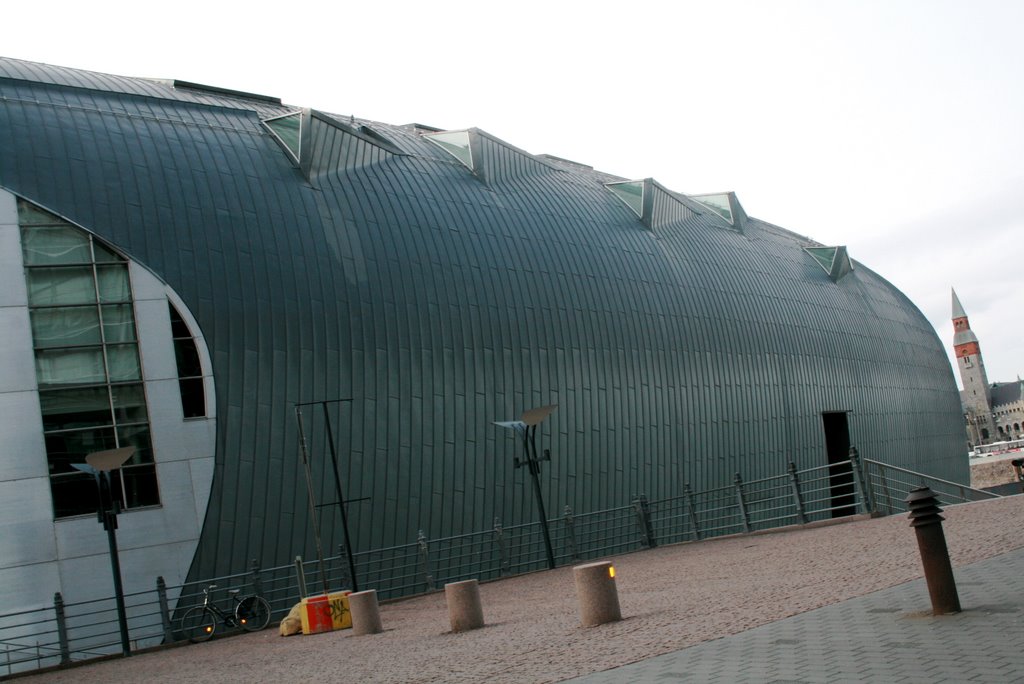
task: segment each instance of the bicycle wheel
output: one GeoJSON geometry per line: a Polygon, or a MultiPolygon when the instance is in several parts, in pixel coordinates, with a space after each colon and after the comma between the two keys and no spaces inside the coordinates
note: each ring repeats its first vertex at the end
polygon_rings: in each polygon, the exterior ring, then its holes
{"type": "Polygon", "coordinates": [[[180,622],[180,631],[190,642],[195,643],[205,641],[212,637],[216,629],[218,620],[216,614],[205,606],[196,606],[186,611],[180,622]]]}
{"type": "Polygon", "coordinates": [[[247,631],[258,631],[263,629],[269,624],[271,610],[267,601],[261,597],[253,595],[242,599],[236,607],[235,614],[237,624],[247,631]]]}

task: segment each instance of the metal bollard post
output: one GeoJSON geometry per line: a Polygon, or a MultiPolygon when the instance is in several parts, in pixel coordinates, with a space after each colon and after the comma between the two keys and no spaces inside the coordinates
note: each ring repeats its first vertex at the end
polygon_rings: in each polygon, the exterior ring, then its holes
{"type": "Polygon", "coordinates": [[[650,515],[650,507],[649,502],[645,494],[642,493],[633,499],[632,504],[634,506],[637,522],[640,532],[640,539],[641,545],[647,548],[653,548],[657,546],[654,535],[653,527],[650,515]]]}
{"type": "Polygon", "coordinates": [[[507,541],[505,540],[502,526],[499,517],[494,517],[494,539],[498,549],[499,554],[500,576],[511,574],[511,567],[507,541]]]}
{"type": "Polygon", "coordinates": [[[60,592],[54,593],[54,605],[58,635],[61,660],[61,665],[71,663],[69,642],[67,630],[67,625],[63,599],[60,592]]]}
{"type": "Polygon", "coordinates": [[[795,463],[791,461],[788,466],[788,472],[790,476],[792,493],[797,517],[800,524],[807,524],[807,519],[801,491],[799,479],[795,463]]]}
{"type": "Polygon", "coordinates": [[[295,561],[296,572],[299,591],[299,596],[300,600],[306,598],[308,595],[305,577],[304,574],[303,561],[301,556],[296,556],[295,561]]]}
{"type": "Polygon", "coordinates": [[[251,583],[253,587],[253,593],[259,596],[263,596],[263,590],[260,572],[261,568],[257,559],[252,559],[250,568],[251,576],[252,576],[251,583]]]}
{"type": "Polygon", "coordinates": [[[692,491],[689,484],[685,482],[683,490],[683,496],[691,524],[694,539],[698,541],[702,539],[702,535],[692,498],[692,491]]]}
{"type": "Polygon", "coordinates": [[[158,576],[156,582],[159,608],[164,632],[164,643],[174,643],[173,627],[171,622],[170,613],[165,580],[162,576],[158,576]]]}
{"type": "Polygon", "coordinates": [[[927,585],[932,605],[933,615],[939,615],[960,612],[961,608],[942,526],[943,518],[934,493],[927,487],[920,487],[912,490],[906,500],[909,510],[910,525],[914,527],[927,585]]]}
{"type": "Polygon", "coordinates": [[[743,488],[743,481],[740,474],[736,472],[734,479],[734,483],[736,490],[737,502],[742,521],[744,532],[748,533],[751,532],[750,522],[746,504],[745,496],[743,488]]]}
{"type": "Polygon", "coordinates": [[[581,559],[576,542],[574,522],[573,512],[570,506],[566,505],[564,508],[564,515],[563,520],[566,532],[566,537],[570,552],[570,556],[573,561],[577,561],[581,559]]]}
{"type": "Polygon", "coordinates": [[[419,530],[417,540],[420,569],[427,591],[435,591],[435,585],[433,576],[430,571],[429,556],[429,547],[427,538],[422,530],[419,530]]]}

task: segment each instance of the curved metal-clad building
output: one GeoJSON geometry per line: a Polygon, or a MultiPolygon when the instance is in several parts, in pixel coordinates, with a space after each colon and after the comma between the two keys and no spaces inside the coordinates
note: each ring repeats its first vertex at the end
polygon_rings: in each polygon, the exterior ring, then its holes
{"type": "MultiPolygon", "coordinates": [[[[39,486],[28,531],[54,527],[56,574],[65,581],[73,566],[63,525],[94,534],[95,518],[76,515],[73,474],[64,465],[95,446],[139,446],[134,480],[122,483],[129,510],[120,517],[128,548],[175,547],[166,558],[181,579],[239,571],[251,557],[273,566],[313,551],[295,405],[326,400],[341,465],[349,512],[356,550],[410,542],[419,530],[436,537],[536,519],[534,502],[512,462],[519,443],[495,424],[536,406],[558,404],[539,434],[552,455],[541,480],[549,511],[591,511],[621,505],[639,491],[653,498],[730,483],[736,471],[750,479],[828,463],[827,431],[871,458],[965,483],[964,435],[957,388],[943,346],[924,316],[891,284],[845,254],[746,215],[734,194],[694,197],[670,191],[651,179],[628,181],[558,158],[531,155],[476,129],[444,132],[417,125],[388,125],[290,107],[273,99],[190,84],[117,77],[0,59],[0,222],[3,232],[3,321],[20,336],[4,348],[5,377],[0,397],[26,469],[5,479],[39,486]],[[82,374],[82,346],[44,341],[51,319],[68,317],[70,243],[82,245],[99,299],[98,375],[82,374]],[[139,363],[129,362],[133,341],[111,337],[105,279],[118,268],[130,269],[131,293],[108,301],[134,302],[139,363]],[[93,386],[103,387],[113,415],[101,436],[78,408],[93,386]],[[119,409],[124,382],[145,389],[145,403],[119,409]],[[192,533],[179,531],[181,516],[158,512],[187,500],[192,533]]],[[[324,443],[322,405],[312,404],[302,412],[319,502],[336,500],[324,443]]],[[[324,538],[338,543],[335,515],[325,509],[324,538]]],[[[139,551],[137,562],[172,581],[170,572],[139,551]]],[[[8,571],[49,560],[13,555],[8,571]]]]}

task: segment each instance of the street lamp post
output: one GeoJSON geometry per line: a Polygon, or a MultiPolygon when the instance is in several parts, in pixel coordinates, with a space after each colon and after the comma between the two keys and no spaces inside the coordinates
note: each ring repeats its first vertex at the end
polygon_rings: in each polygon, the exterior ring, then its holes
{"type": "Polygon", "coordinates": [[[110,475],[111,471],[119,468],[135,454],[135,447],[125,447],[116,449],[90,453],[86,457],[86,464],[70,464],[76,469],[93,475],[97,484],[98,498],[97,518],[107,532],[122,650],[124,656],[131,655],[124,595],[119,560],[116,536],[117,516],[120,511],[120,503],[113,495],[110,475]]]}
{"type": "Polygon", "coordinates": [[[557,409],[557,405],[549,405],[525,411],[519,420],[514,421],[494,422],[498,426],[514,430],[522,437],[524,454],[524,459],[514,458],[514,467],[518,468],[524,465],[528,466],[533,481],[535,497],[539,511],[549,569],[556,568],[539,478],[541,460],[550,460],[550,451],[545,449],[543,457],[538,457],[536,443],[536,432],[539,424],[557,409]]]}

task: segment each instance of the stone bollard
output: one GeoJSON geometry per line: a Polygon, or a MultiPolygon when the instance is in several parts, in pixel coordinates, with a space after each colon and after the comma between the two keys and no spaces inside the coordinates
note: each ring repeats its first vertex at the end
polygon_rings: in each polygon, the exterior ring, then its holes
{"type": "Polygon", "coordinates": [[[348,594],[349,608],[351,614],[353,635],[358,636],[379,633],[383,631],[375,589],[348,594]]]}
{"type": "Polygon", "coordinates": [[[600,561],[573,567],[573,569],[582,626],[590,627],[621,619],[621,613],[618,599],[614,567],[610,561],[600,561]]]}
{"type": "Polygon", "coordinates": [[[480,628],[484,626],[484,620],[479,591],[478,581],[474,579],[445,584],[445,593],[452,632],[466,631],[480,628]]]}
{"type": "Polygon", "coordinates": [[[932,605],[933,615],[942,615],[961,611],[959,600],[942,525],[941,509],[933,492],[927,487],[920,487],[911,491],[906,500],[910,512],[911,526],[914,527],[927,585],[932,605]]]}

